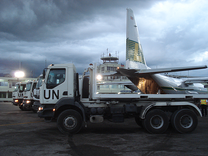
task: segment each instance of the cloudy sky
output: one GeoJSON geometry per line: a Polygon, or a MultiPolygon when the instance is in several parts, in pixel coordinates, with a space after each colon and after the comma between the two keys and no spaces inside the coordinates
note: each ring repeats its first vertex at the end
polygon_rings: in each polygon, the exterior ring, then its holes
{"type": "MultiPolygon", "coordinates": [[[[119,54],[120,63],[125,63],[126,35],[126,8],[131,8],[134,12],[139,31],[140,39],[143,49],[146,61],[149,67],[154,68],[172,67],[202,65],[208,65],[208,0],[104,0],[102,1],[94,0],[0,0],[0,1],[0,74],[12,74],[21,67],[27,72],[27,77],[34,76],[38,76],[42,71],[46,64],[48,65],[52,63],[56,64],[73,62],[77,68],[77,72],[82,73],[85,68],[87,68],[89,63],[95,63],[100,62],[101,55],[107,54],[107,50],[114,56],[119,54]]],[[[202,76],[208,76],[208,69],[204,69],[196,71],[188,71],[174,74],[202,76]]]]}

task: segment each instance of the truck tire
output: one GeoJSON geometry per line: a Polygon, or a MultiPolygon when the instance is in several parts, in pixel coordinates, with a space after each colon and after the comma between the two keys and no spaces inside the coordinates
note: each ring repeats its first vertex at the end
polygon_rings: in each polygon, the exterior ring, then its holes
{"type": "Polygon", "coordinates": [[[58,116],[57,123],[58,128],[61,133],[65,134],[69,134],[69,133],[71,134],[78,133],[81,129],[83,125],[83,122],[82,117],[79,112],[78,112],[74,110],[66,110],[64,111],[58,116]]]}
{"type": "Polygon", "coordinates": [[[171,124],[174,129],[180,133],[188,133],[192,132],[196,128],[198,124],[198,120],[197,116],[192,110],[188,109],[183,109],[179,110],[173,113],[173,114],[171,118],[171,124]]]}
{"type": "Polygon", "coordinates": [[[155,109],[150,111],[146,114],[145,120],[144,118],[143,123],[143,127],[150,133],[159,134],[164,133],[167,129],[169,125],[169,120],[167,115],[164,111],[157,109],[155,109]]]}
{"type": "Polygon", "coordinates": [[[19,106],[19,108],[23,111],[25,111],[25,109],[21,103],[19,106]]]}

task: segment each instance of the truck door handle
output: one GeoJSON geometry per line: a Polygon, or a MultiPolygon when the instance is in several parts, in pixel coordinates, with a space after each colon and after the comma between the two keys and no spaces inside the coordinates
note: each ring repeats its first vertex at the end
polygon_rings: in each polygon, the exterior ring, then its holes
{"type": "Polygon", "coordinates": [[[68,95],[68,91],[64,91],[63,94],[64,95],[68,95]]]}

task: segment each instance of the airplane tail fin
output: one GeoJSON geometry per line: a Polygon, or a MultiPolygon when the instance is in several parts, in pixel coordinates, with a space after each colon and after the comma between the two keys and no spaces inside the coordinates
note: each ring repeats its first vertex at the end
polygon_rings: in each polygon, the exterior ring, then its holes
{"type": "Polygon", "coordinates": [[[133,12],[131,9],[127,9],[127,22],[126,39],[126,68],[129,69],[146,69],[148,68],[146,64],[145,58],[144,57],[142,48],[140,42],[139,37],[138,30],[134,16],[133,12]]]}

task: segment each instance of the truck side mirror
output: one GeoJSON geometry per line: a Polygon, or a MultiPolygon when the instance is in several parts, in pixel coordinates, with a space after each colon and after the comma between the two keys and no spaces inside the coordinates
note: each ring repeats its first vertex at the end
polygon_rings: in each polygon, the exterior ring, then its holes
{"type": "Polygon", "coordinates": [[[45,79],[45,68],[43,71],[43,79],[45,79]]]}

